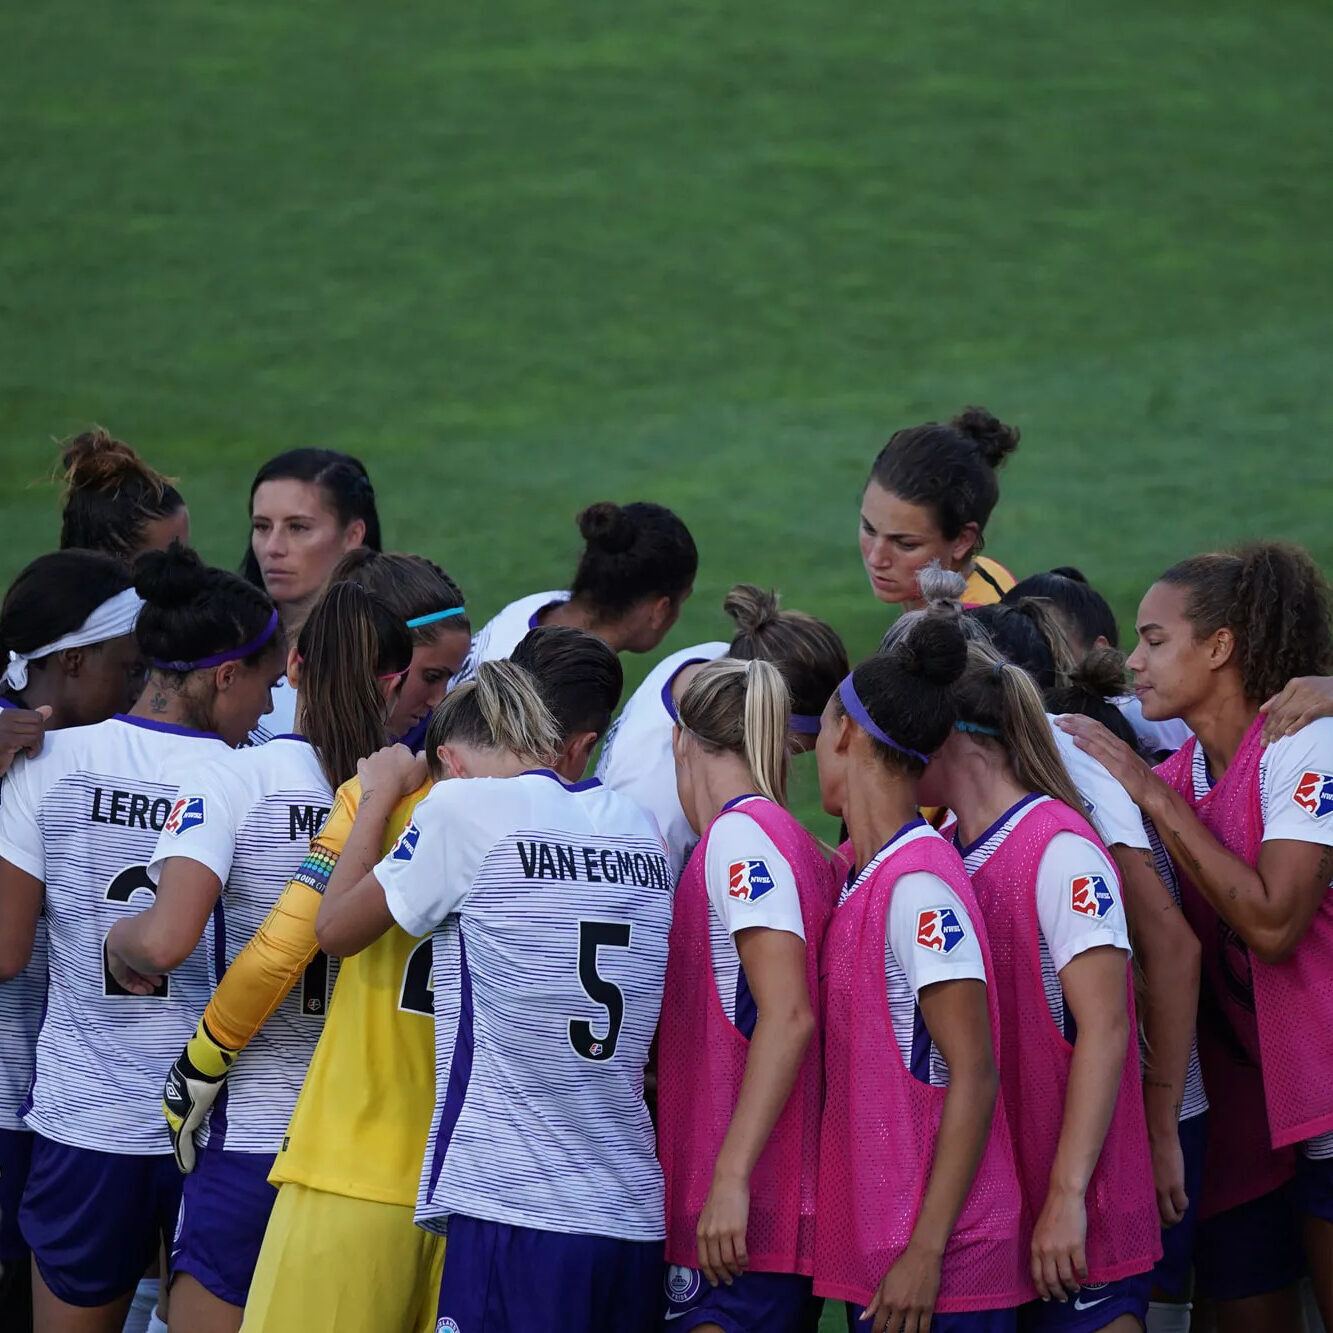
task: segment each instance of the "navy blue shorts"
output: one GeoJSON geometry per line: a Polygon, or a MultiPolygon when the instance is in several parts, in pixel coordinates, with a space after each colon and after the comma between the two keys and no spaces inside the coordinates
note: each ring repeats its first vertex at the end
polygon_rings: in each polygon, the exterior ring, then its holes
{"type": "Polygon", "coordinates": [[[274,1161],[271,1154],[209,1149],[205,1147],[199,1154],[195,1171],[185,1178],[170,1264],[171,1274],[188,1273],[213,1295],[233,1306],[244,1307],[269,1217],[278,1192],[266,1179],[274,1161]]]}
{"type": "Polygon", "coordinates": [[[1180,1122],[1178,1130],[1184,1160],[1185,1188],[1189,1203],[1184,1217],[1177,1224],[1161,1229],[1163,1255],[1153,1271],[1153,1286],[1171,1296],[1183,1300],[1188,1296],[1198,1222],[1198,1203],[1201,1192],[1206,1140],[1207,1112],[1180,1122]]]}
{"type": "Polygon", "coordinates": [[[133,1292],[156,1255],[161,1241],[170,1239],[179,1209],[182,1179],[172,1155],[121,1155],[63,1145],[35,1135],[29,1175],[19,1212],[20,1227],[45,1284],[58,1299],[74,1307],[100,1306],[133,1292]]]}
{"type": "Polygon", "coordinates": [[[1146,1272],[1109,1283],[1085,1285],[1065,1302],[1040,1300],[1028,1303],[1020,1309],[1018,1327],[1025,1333],[1092,1333],[1105,1327],[1127,1313],[1145,1324],[1152,1285],[1152,1272],[1146,1272]]]}
{"type": "Polygon", "coordinates": [[[18,1219],[19,1206],[29,1171],[34,1134],[24,1131],[0,1130],[0,1265],[7,1268],[27,1261],[28,1248],[21,1235],[18,1219]]]}
{"type": "Polygon", "coordinates": [[[1304,1275],[1305,1263],[1298,1202],[1293,1181],[1268,1194],[1198,1223],[1195,1253],[1195,1271],[1199,1292],[1217,1301],[1238,1300],[1278,1291],[1298,1281],[1304,1275]]]}
{"type": "Polygon", "coordinates": [[[683,1333],[702,1324],[715,1323],[727,1333],[746,1333],[761,1328],[767,1333],[801,1333],[812,1292],[812,1279],[796,1275],[747,1271],[728,1285],[711,1286],[699,1270],[670,1264],[665,1271],[665,1306],[661,1327],[683,1333]]]}
{"type": "Polygon", "coordinates": [[[663,1243],[627,1241],[584,1234],[558,1233],[452,1215],[449,1220],[436,1333],[526,1333],[538,1329],[576,1329],[583,1333],[652,1333],[660,1323],[663,1243]]]}
{"type": "MultiPolygon", "coordinates": [[[[930,1333],[1014,1333],[1017,1327],[1018,1310],[1013,1309],[945,1313],[933,1312],[929,1327],[930,1333]]],[[[851,1305],[846,1305],[848,1333],[864,1333],[871,1325],[867,1322],[860,1322],[864,1307],[851,1305]]]]}
{"type": "Polygon", "coordinates": [[[1301,1213],[1333,1223],[1333,1158],[1310,1159],[1298,1150],[1296,1161],[1295,1190],[1296,1206],[1301,1213]]]}

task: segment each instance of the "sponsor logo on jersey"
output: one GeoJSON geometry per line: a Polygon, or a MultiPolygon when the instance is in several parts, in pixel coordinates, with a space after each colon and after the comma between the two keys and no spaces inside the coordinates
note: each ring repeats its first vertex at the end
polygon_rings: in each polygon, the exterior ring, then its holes
{"type": "Polygon", "coordinates": [[[1086,917],[1100,919],[1108,915],[1115,905],[1115,898],[1104,876],[1096,874],[1074,876],[1071,882],[1071,908],[1074,913],[1086,917]]]}
{"type": "Polygon", "coordinates": [[[1321,819],[1333,810],[1333,776],[1313,771],[1307,771],[1299,778],[1292,795],[1292,801],[1314,819],[1321,819]]]}
{"type": "Polygon", "coordinates": [[[688,1304],[696,1299],[702,1289],[702,1276],[698,1270],[680,1265],[669,1265],[665,1279],[665,1289],[668,1300],[674,1304],[688,1304]]]}
{"type": "Polygon", "coordinates": [[[948,955],[966,938],[966,931],[955,910],[950,907],[940,907],[921,911],[918,916],[916,943],[923,948],[948,955]]]}
{"type": "Polygon", "coordinates": [[[164,826],[164,831],[176,837],[206,823],[204,796],[196,796],[179,797],[174,804],[164,826]]]}
{"type": "Polygon", "coordinates": [[[408,862],[412,860],[419,840],[419,828],[412,822],[406,826],[393,846],[390,855],[393,860],[408,862]]]}
{"type": "Polygon", "coordinates": [[[755,902],[769,893],[776,886],[772,875],[763,859],[747,859],[731,863],[729,869],[729,897],[748,902],[755,902]]]}

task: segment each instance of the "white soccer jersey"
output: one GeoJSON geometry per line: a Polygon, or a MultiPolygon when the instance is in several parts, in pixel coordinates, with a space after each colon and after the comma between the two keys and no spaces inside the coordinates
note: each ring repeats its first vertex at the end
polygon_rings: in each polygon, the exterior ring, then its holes
{"type": "Polygon", "coordinates": [[[539,613],[549,607],[569,600],[570,592],[557,590],[529,595],[507,605],[474,634],[469,653],[461,669],[449,682],[449,690],[475,677],[477,667],[484,661],[507,659],[529,630],[537,626],[539,613]]]}
{"type": "Polygon", "coordinates": [[[251,745],[258,746],[278,737],[291,734],[295,724],[295,711],[297,691],[284,675],[274,685],[271,690],[272,710],[261,718],[247,739],[251,745]]]}
{"type": "Polygon", "coordinates": [[[1085,806],[1087,816],[1108,848],[1121,844],[1133,849],[1148,850],[1150,845],[1141,813],[1124,788],[1098,760],[1078,747],[1073,737],[1054,724],[1054,715],[1048,715],[1053,736],[1067,771],[1085,806]]]}
{"type": "Polygon", "coordinates": [[[699,837],[690,826],[679,801],[671,737],[678,717],[672,690],[676,677],[689,665],[717,660],[728,653],[729,644],[715,641],[689,647],[668,656],[657,664],[627,701],[605,740],[595,774],[605,785],[633,799],[653,814],[666,841],[673,872],[678,876],[699,837]]]}
{"type": "Polygon", "coordinates": [[[73,1146],[131,1155],[169,1153],[172,1145],[160,1110],[164,1075],[193,1031],[215,983],[215,944],[223,923],[220,909],[191,956],[150,996],[130,996],[115,983],[105,965],[105,938],[113,922],[148,905],[154,890],[146,869],[163,828],[190,816],[177,802],[178,776],[228,749],[221,738],[146,719],[117,717],[95,725],[48,734],[39,756],[16,764],[7,779],[0,809],[0,856],[44,883],[49,975],[47,1005],[36,1043],[35,1076],[25,1124],[45,1137],[73,1146]]]}
{"type": "MultiPolygon", "coordinates": [[[[179,799],[186,802],[182,819],[161,834],[147,872],[156,884],[167,859],[186,858],[207,867],[223,882],[224,964],[228,968],[257,930],[307,855],[311,838],[323,827],[333,796],[311,746],[301,739],[282,736],[261,747],[224,753],[192,769],[181,785],[179,799]]],[[[320,1033],[336,973],[336,963],[319,952],[297,984],[259,1030],[235,1064],[198,1141],[234,1151],[277,1154],[320,1033]]]]}
{"type": "Polygon", "coordinates": [[[1134,694],[1111,701],[1130,725],[1142,745],[1149,755],[1175,753],[1193,734],[1183,720],[1177,718],[1158,721],[1150,721],[1144,717],[1141,702],[1134,694]]]}
{"type": "Polygon", "coordinates": [[[660,1013],[675,884],[650,815],[594,780],[568,787],[544,770],[512,778],[440,782],[416,809],[413,822],[375,872],[395,920],[413,936],[434,930],[437,1105],[424,1162],[419,1224],[442,1232],[453,1213],[512,1225],[649,1242],[664,1238],[663,1181],[643,1092],[644,1069],[660,1013]]]}

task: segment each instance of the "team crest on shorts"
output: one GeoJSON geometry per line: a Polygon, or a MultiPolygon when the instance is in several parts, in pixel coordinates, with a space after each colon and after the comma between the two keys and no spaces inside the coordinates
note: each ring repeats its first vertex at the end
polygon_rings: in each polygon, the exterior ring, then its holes
{"type": "Polygon", "coordinates": [[[403,829],[390,854],[392,859],[400,861],[411,861],[415,852],[419,838],[419,830],[413,821],[403,829]]]}
{"type": "Polygon", "coordinates": [[[436,1327],[436,1333],[461,1333],[460,1327],[455,1320],[447,1316],[443,1316],[438,1321],[436,1327]]]}
{"type": "Polygon", "coordinates": [[[754,902],[767,895],[776,885],[764,859],[747,859],[731,863],[729,869],[729,897],[748,902],[754,902]]]}
{"type": "Polygon", "coordinates": [[[163,827],[165,832],[176,836],[205,824],[205,798],[199,795],[180,797],[176,800],[163,827]]]}
{"type": "Polygon", "coordinates": [[[966,937],[966,931],[955,910],[947,906],[921,911],[918,916],[916,943],[927,950],[947,954],[951,953],[966,937]]]}
{"type": "Polygon", "coordinates": [[[1106,917],[1115,905],[1114,896],[1104,876],[1097,874],[1074,876],[1071,882],[1070,906],[1073,912],[1081,916],[1098,919],[1106,917]]]}
{"type": "Polygon", "coordinates": [[[703,1281],[701,1273],[696,1269],[674,1264],[669,1266],[665,1278],[665,1289],[668,1300],[673,1304],[684,1305],[694,1301],[700,1293],[703,1281]]]}
{"type": "Polygon", "coordinates": [[[1313,771],[1307,771],[1300,778],[1292,794],[1292,801],[1313,819],[1321,819],[1333,810],[1333,775],[1328,775],[1313,771]]]}

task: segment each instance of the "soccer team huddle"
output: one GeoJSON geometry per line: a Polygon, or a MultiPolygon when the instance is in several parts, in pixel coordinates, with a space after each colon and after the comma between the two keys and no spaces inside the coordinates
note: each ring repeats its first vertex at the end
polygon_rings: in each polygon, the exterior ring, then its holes
{"type": "Polygon", "coordinates": [[[747,583],[727,594],[732,637],[675,648],[625,700],[621,653],[657,653],[693,589],[699,558],[686,523],[660,504],[595,502],[577,516],[583,549],[571,582],[478,617],[451,575],[422,555],[385,553],[367,469],[347,454],[298,448],[261,467],[250,490],[250,540],[239,574],[208,566],[191,550],[188,496],[103,430],[68,443],[60,547],[23,568],[0,610],[0,1333],[295,1333],[686,1333],[812,1333],[840,1301],[849,1327],[908,1333],[1293,1332],[1333,1327],[1333,644],[1325,582],[1306,552],[1277,542],[1182,558],[1144,590],[1127,660],[1108,604],[1073,566],[1016,579],[981,548],[1016,431],[975,407],[954,419],[897,430],[873,462],[859,503],[860,552],[875,597],[900,609],[874,654],[853,667],[836,629],[747,583]],[[841,845],[819,841],[787,808],[792,765],[809,765],[841,845]]]}

